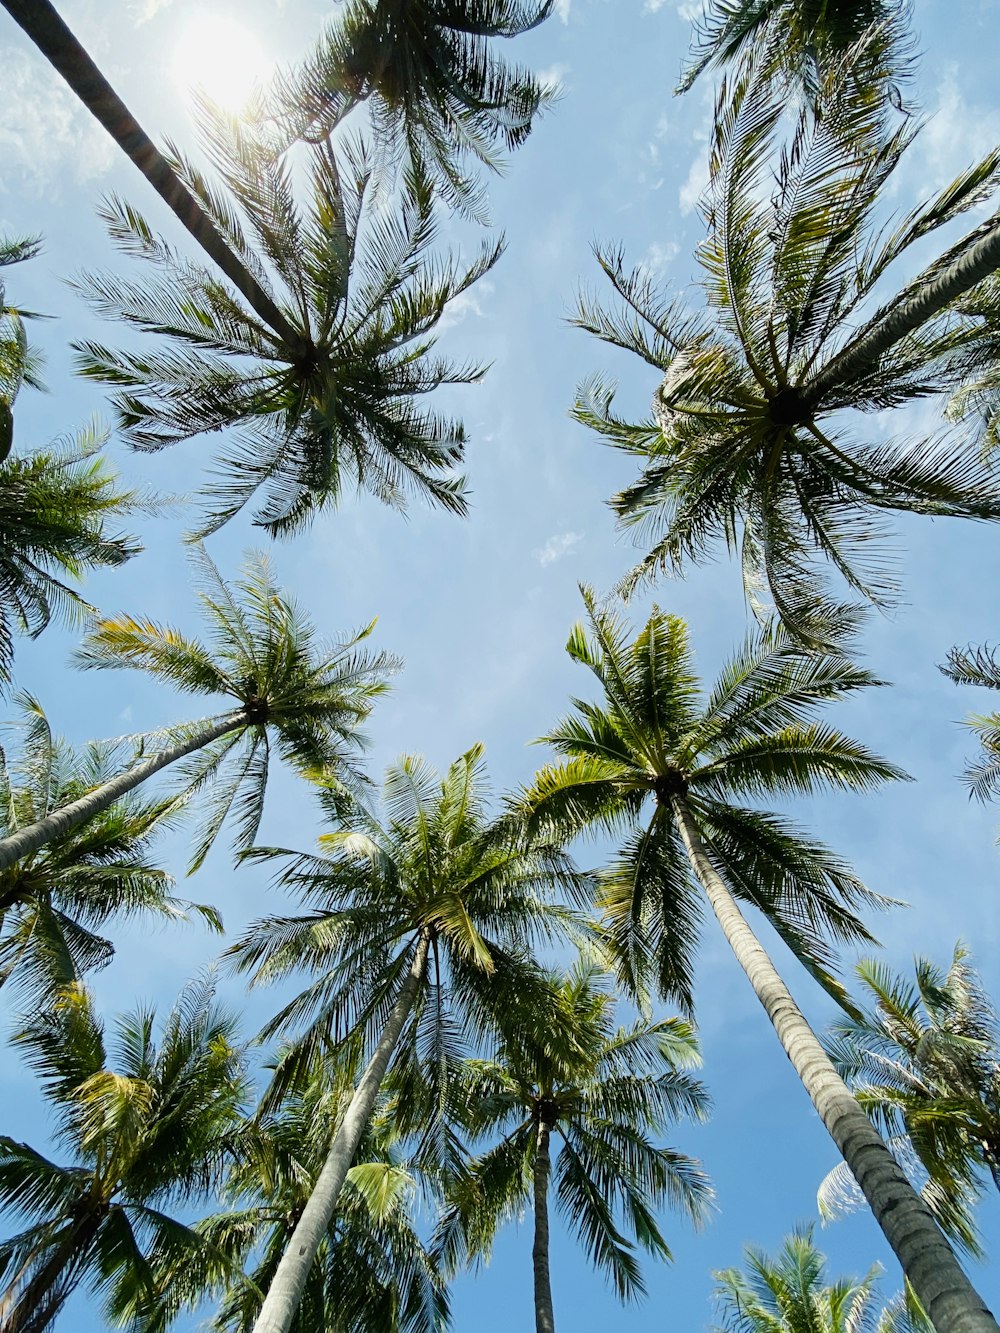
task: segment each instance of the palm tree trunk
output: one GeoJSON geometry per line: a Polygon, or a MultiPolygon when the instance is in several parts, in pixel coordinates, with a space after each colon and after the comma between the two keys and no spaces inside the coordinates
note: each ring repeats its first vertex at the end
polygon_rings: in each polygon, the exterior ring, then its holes
{"type": "Polygon", "coordinates": [[[206,253],[237,288],[257,314],[298,357],[307,354],[309,347],[240,258],[234,253],[205,212],[131,114],[48,0],[0,0],[4,7],[120,147],[127,154],[206,253]]]}
{"type": "Polygon", "coordinates": [[[903,296],[887,308],[883,308],[801,391],[801,398],[806,405],[814,408],[829,389],[848,383],[881,357],[903,337],[919,328],[930,318],[940,313],[951,303],[1000,267],[1000,214],[995,214],[956,246],[957,256],[940,274],[921,276],[909,283],[903,296]]]}
{"type": "Polygon", "coordinates": [[[253,1329],[253,1333],[289,1333],[303,1294],[310,1268],[325,1237],[341,1191],[359,1144],[371,1117],[377,1096],[408,1016],[412,1009],[425,974],[430,938],[422,931],[412,963],[370,1061],[359,1082],[328,1153],[327,1158],[276,1269],[253,1329]]]}
{"type": "Polygon", "coordinates": [[[534,1277],[534,1293],[536,1333],[554,1333],[554,1319],[549,1266],[549,1228],[547,1198],[550,1164],[549,1144],[550,1134],[549,1126],[541,1122],[538,1126],[533,1176],[534,1186],[534,1236],[532,1253],[534,1277]]]}
{"type": "Polygon", "coordinates": [[[784,1049],[826,1127],[866,1197],[876,1219],[938,1333],[997,1333],[998,1325],[962,1270],[948,1243],[865,1113],[838,1074],[757,938],[745,920],[734,897],[712,865],[689,806],[680,795],[671,796],[671,806],[690,861],[733,950],[775,1028],[784,1049]]]}
{"type": "Polygon", "coordinates": [[[86,794],[0,841],[0,870],[6,869],[20,859],[60,836],[111,805],[116,799],[133,790],[158,771],[226,734],[247,724],[247,714],[242,709],[201,724],[183,740],[153,755],[86,794]]]}

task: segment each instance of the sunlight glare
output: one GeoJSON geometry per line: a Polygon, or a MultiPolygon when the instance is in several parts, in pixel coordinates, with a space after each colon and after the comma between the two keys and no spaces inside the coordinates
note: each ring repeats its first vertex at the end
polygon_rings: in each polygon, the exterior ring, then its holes
{"type": "Polygon", "coordinates": [[[176,78],[185,88],[201,90],[227,111],[237,112],[248,102],[255,87],[266,80],[273,68],[262,46],[255,36],[236,20],[220,15],[205,14],[198,17],[188,24],[176,49],[174,65],[176,78]]]}

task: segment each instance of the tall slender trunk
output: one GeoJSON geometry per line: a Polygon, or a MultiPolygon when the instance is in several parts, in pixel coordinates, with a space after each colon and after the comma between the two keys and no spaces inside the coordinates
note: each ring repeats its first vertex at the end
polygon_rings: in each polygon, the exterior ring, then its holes
{"type": "Polygon", "coordinates": [[[849,382],[896,344],[1000,267],[1000,214],[995,214],[955,247],[958,253],[946,270],[934,276],[922,275],[909,283],[902,299],[883,309],[812,379],[803,386],[800,397],[810,407],[815,406],[827,390],[849,382]]]}
{"type": "Polygon", "coordinates": [[[784,1049],[826,1127],[866,1197],[876,1219],[938,1333],[997,1333],[998,1325],[958,1263],[949,1244],[863,1110],[835,1070],[813,1030],[799,1010],[767,954],[742,915],[737,902],[713,866],[686,800],[674,794],[670,801],[688,856],[730,945],[775,1028],[784,1049]]]}
{"type": "Polygon", "coordinates": [[[534,1192],[534,1234],[532,1256],[533,1262],[536,1333],[554,1333],[554,1319],[549,1266],[549,1229],[547,1195],[550,1170],[550,1155],[549,1150],[550,1128],[541,1121],[538,1126],[533,1176],[534,1192]]]}
{"type": "Polygon", "coordinates": [[[0,841],[0,870],[6,869],[20,859],[60,836],[111,805],[116,799],[133,790],[155,773],[227,733],[247,725],[247,714],[242,709],[203,723],[186,739],[156,753],[84,795],[0,841]]]}
{"type": "Polygon", "coordinates": [[[429,947],[429,935],[422,933],[410,968],[370,1061],[357,1086],[308,1201],[282,1255],[253,1328],[253,1333],[288,1333],[303,1295],[310,1268],[325,1237],[343,1185],[362,1137],[370,1120],[378,1093],[407,1018],[413,1007],[425,974],[429,947]]]}
{"type": "Polygon", "coordinates": [[[206,253],[237,288],[257,314],[298,358],[309,351],[308,343],[283,314],[269,294],[224,239],[204,210],[130,113],[52,5],[48,0],[0,0],[3,6],[151,184],[206,253]]]}

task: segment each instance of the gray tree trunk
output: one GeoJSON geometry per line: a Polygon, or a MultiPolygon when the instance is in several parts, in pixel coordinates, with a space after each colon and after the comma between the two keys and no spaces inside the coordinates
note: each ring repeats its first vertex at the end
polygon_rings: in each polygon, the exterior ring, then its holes
{"type": "Polygon", "coordinates": [[[0,870],[4,869],[107,808],[116,800],[168,765],[205,746],[221,736],[247,724],[246,714],[240,710],[200,724],[185,739],[153,755],[73,801],[0,841],[0,870]]]}
{"type": "Polygon", "coordinates": [[[379,1090],[407,1017],[412,1009],[425,974],[430,939],[422,933],[412,964],[370,1060],[357,1086],[308,1201],[283,1253],[253,1328],[253,1333],[288,1333],[303,1295],[310,1268],[325,1237],[347,1174],[371,1116],[379,1090]]]}
{"type": "Polygon", "coordinates": [[[549,1227],[547,1197],[550,1168],[550,1155],[549,1150],[550,1128],[543,1123],[539,1123],[537,1132],[536,1149],[533,1173],[534,1193],[534,1234],[532,1256],[533,1262],[536,1333],[554,1333],[554,1318],[550,1278],[549,1253],[549,1227]]]}
{"type": "Polygon", "coordinates": [[[775,1028],[784,1049],[826,1127],[866,1197],[876,1219],[938,1333],[997,1333],[997,1323],[964,1273],[939,1228],[863,1110],[836,1071],[810,1026],[799,1010],[767,954],[742,915],[737,902],[713,866],[686,801],[676,794],[670,801],[689,859],[733,950],[775,1028]]]}
{"type": "Polygon", "coordinates": [[[137,122],[48,0],[0,0],[3,6],[151,184],[206,253],[237,288],[258,315],[297,356],[307,350],[303,340],[266,291],[227,243],[194,197],[137,122]]]}
{"type": "Polygon", "coordinates": [[[922,276],[909,283],[901,298],[883,310],[833,358],[831,362],[802,388],[801,397],[806,404],[814,406],[826,391],[851,381],[905,336],[919,328],[927,321],[1000,267],[1000,214],[996,214],[967,236],[961,246],[960,252],[942,273],[930,277],[922,276]]]}

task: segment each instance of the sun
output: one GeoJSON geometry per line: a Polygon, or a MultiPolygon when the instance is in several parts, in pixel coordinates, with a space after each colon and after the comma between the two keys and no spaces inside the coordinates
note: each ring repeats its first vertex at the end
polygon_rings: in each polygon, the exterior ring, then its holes
{"type": "Polygon", "coordinates": [[[228,111],[238,112],[245,106],[256,86],[265,81],[274,68],[256,37],[236,20],[220,14],[203,14],[192,20],[185,28],[175,51],[174,74],[184,88],[202,90],[215,102],[228,111]]]}

